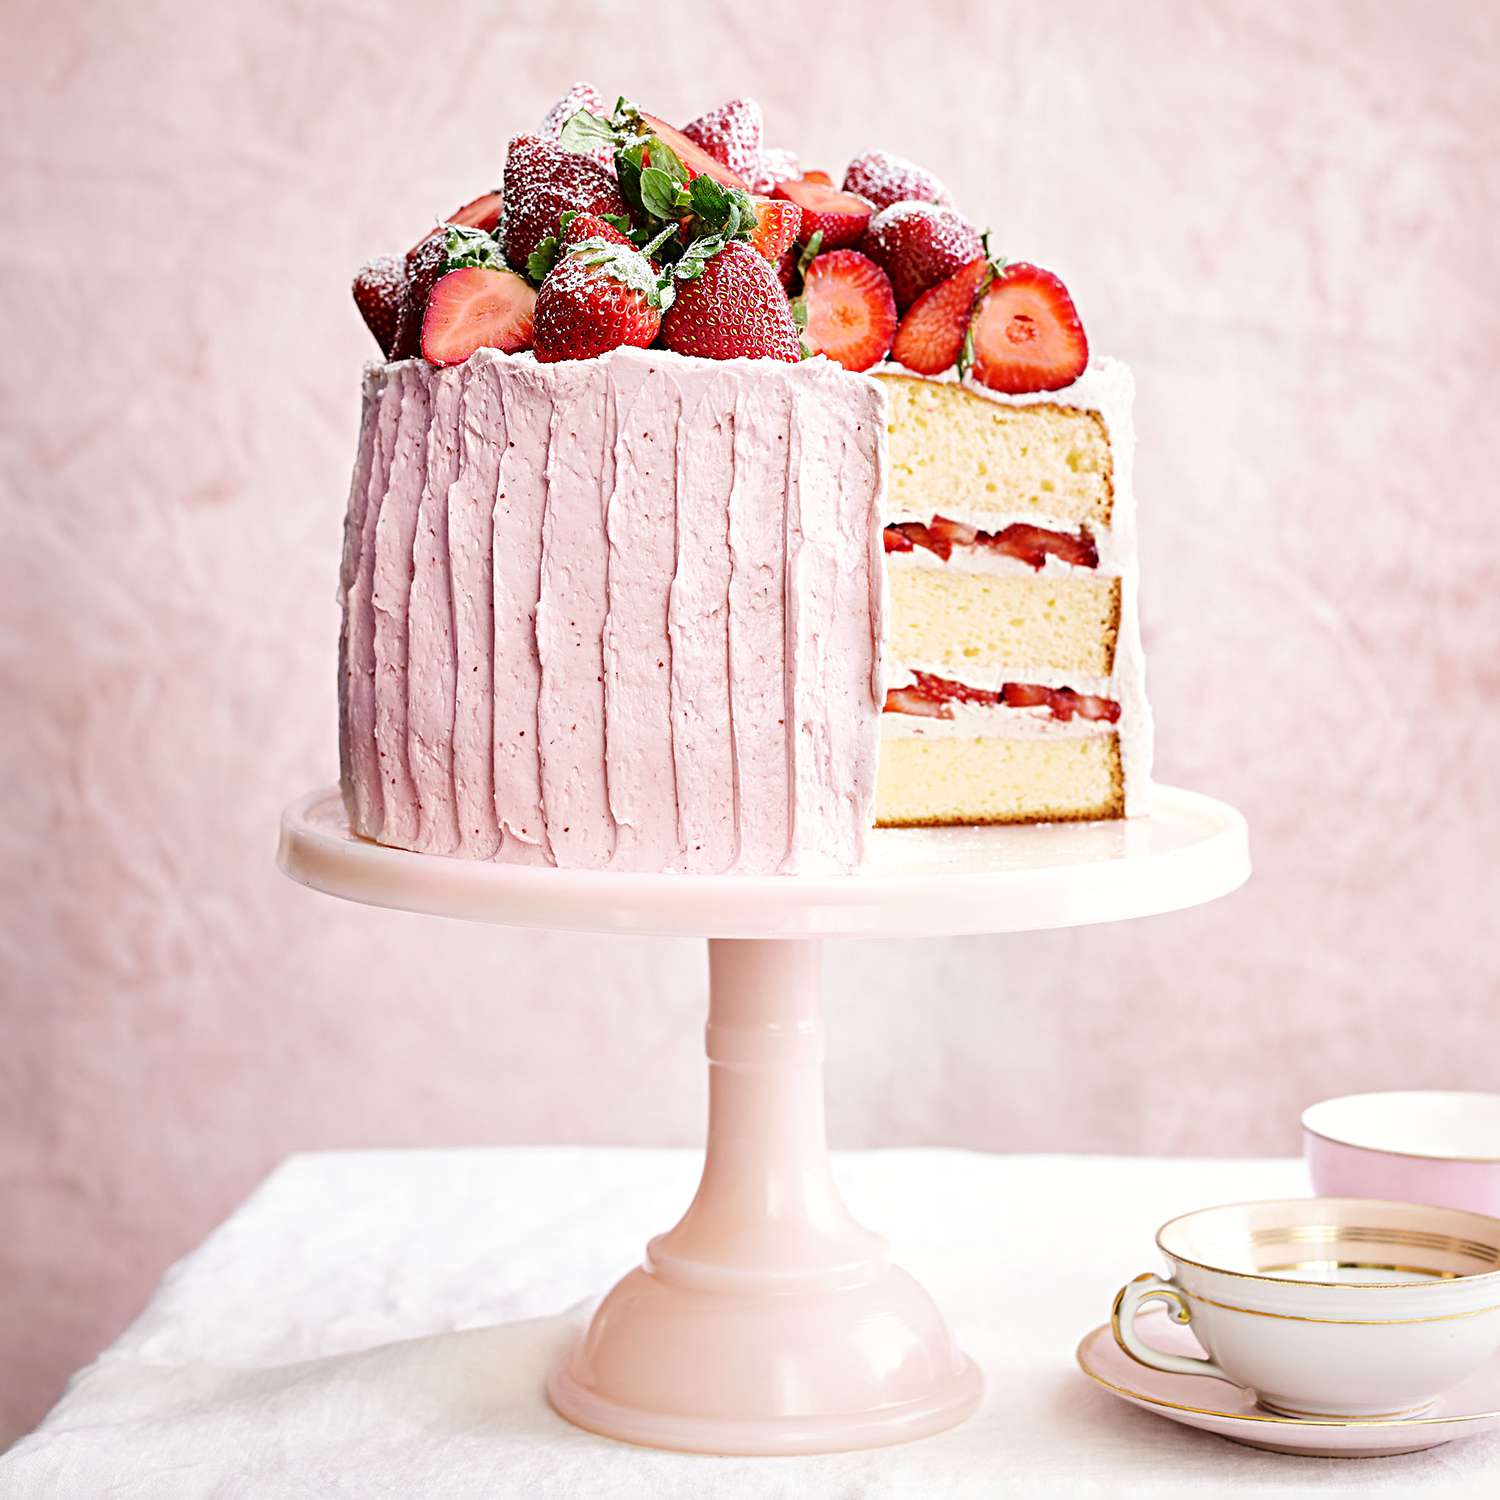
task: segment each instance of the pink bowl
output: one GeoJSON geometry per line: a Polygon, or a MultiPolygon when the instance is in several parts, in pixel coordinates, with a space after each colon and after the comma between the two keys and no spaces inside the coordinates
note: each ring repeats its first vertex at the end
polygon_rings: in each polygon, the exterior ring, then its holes
{"type": "Polygon", "coordinates": [[[1409,1091],[1352,1095],[1323,1101],[1308,1108],[1303,1114],[1304,1149],[1316,1195],[1323,1196],[1376,1198],[1459,1208],[1500,1217],[1500,1094],[1471,1092],[1409,1091]]]}

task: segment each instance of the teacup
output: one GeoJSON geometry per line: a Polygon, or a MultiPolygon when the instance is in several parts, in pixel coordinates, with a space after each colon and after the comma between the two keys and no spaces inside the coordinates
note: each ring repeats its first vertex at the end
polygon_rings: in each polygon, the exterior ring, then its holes
{"type": "Polygon", "coordinates": [[[1500,1094],[1441,1091],[1402,1091],[1345,1096],[1322,1101],[1303,1112],[1304,1148],[1315,1192],[1332,1196],[1367,1196],[1433,1204],[1500,1216],[1500,1094]]]}
{"type": "Polygon", "coordinates": [[[1500,1220],[1466,1211],[1368,1199],[1314,1198],[1229,1205],[1192,1212],[1163,1224],[1156,1242],[1172,1268],[1169,1279],[1146,1273],[1123,1287],[1115,1300],[1111,1324],[1120,1347],[1139,1363],[1165,1372],[1220,1378],[1254,1391],[1260,1405],[1291,1416],[1372,1420],[1417,1414],[1500,1351],[1500,1220]],[[1176,1322],[1189,1324],[1208,1358],[1161,1353],[1142,1340],[1133,1326],[1140,1306],[1153,1299],[1164,1300],[1176,1322]]]}

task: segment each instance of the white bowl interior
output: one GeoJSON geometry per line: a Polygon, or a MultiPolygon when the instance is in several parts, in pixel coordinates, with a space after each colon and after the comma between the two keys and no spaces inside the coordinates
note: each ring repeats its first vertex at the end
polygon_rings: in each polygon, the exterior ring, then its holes
{"type": "Polygon", "coordinates": [[[1301,1116],[1304,1127],[1325,1139],[1365,1149],[1441,1159],[1500,1161],[1500,1094],[1450,1091],[1403,1091],[1360,1094],[1326,1100],[1309,1107],[1301,1116]]]}

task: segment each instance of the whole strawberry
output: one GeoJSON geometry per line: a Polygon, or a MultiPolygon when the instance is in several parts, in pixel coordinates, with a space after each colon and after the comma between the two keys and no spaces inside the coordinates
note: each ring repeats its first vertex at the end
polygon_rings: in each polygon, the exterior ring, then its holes
{"type": "Polygon", "coordinates": [[[505,256],[511,266],[524,272],[529,257],[543,239],[558,234],[560,215],[568,209],[595,214],[626,215],[629,210],[614,178],[594,160],[533,136],[521,135],[511,140],[504,172],[501,235],[505,256]]]}
{"type": "Polygon", "coordinates": [[[892,282],[898,308],[903,314],[923,292],[985,254],[981,237],[973,225],[953,208],[905,199],[883,209],[872,218],[860,248],[886,271],[892,282]]]}
{"type": "Polygon", "coordinates": [[[711,359],[766,358],[795,362],[801,359],[801,344],[789,304],[774,266],[745,241],[731,241],[702,263],[701,275],[680,285],[674,302],[662,321],[661,332],[664,345],[677,353],[711,359]]]}
{"type": "Polygon", "coordinates": [[[843,181],[843,189],[868,199],[878,211],[900,201],[922,201],[942,205],[951,204],[951,198],[945,186],[933,173],[896,154],[872,149],[855,158],[848,166],[843,181]]]}
{"type": "Polygon", "coordinates": [[[443,271],[446,260],[446,229],[440,226],[434,229],[407,253],[405,261],[405,286],[401,312],[391,358],[399,359],[414,357],[419,354],[423,320],[429,295],[443,271]]]}
{"type": "Polygon", "coordinates": [[[368,261],[355,275],[352,287],[353,297],[369,329],[384,355],[389,358],[395,346],[405,295],[405,271],[403,259],[395,256],[381,256],[368,261]]]}
{"type": "Polygon", "coordinates": [[[537,293],[533,331],[533,350],[538,363],[590,358],[623,346],[646,347],[655,339],[660,327],[664,297],[659,274],[649,260],[600,219],[581,213],[567,227],[558,259],[537,293]]]}
{"type": "Polygon", "coordinates": [[[706,113],[683,127],[683,134],[720,162],[742,177],[747,179],[757,171],[760,162],[763,119],[760,105],[753,99],[737,98],[706,113]]]}

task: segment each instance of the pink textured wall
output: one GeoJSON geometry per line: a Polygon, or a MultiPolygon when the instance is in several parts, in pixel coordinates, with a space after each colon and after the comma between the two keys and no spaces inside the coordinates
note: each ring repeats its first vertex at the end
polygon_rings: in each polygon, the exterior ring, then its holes
{"type": "Polygon", "coordinates": [[[1251,815],[1259,873],[1246,892],[1202,911],[1115,928],[990,940],[834,946],[831,958],[831,1130],[837,1144],[952,1142],[993,1149],[1261,1152],[1293,1150],[1298,1107],[1325,1094],[1388,1084],[1500,1087],[1495,851],[1500,838],[1500,555],[1496,542],[1500,11],[1490,3],[1016,3],[677,7],[666,31],[620,5],[12,3],[0,58],[0,635],[0,885],[0,1436],[29,1422],[134,1309],[161,1270],[289,1150],[341,1144],[580,1140],[692,1142],[701,1132],[701,957],[692,945],[473,929],[337,904],[293,889],[270,863],[279,805],[334,770],[334,574],[366,337],[346,296],[349,271],[493,181],[507,140],[580,75],[681,119],[737,91],[760,97],[776,138],[835,170],[857,148],[884,143],[937,167],[1003,250],[1058,267],[1075,290],[1095,347],[1130,359],[1139,376],[1147,639],[1164,777],[1229,796],[1251,815]]]}

